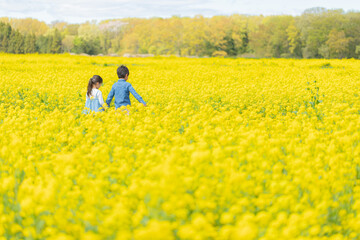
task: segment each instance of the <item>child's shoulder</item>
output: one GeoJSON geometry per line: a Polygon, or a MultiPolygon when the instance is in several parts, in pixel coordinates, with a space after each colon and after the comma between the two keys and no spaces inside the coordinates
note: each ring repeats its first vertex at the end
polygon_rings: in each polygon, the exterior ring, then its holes
{"type": "Polygon", "coordinates": [[[98,96],[98,95],[103,93],[98,89],[93,89],[92,91],[94,92],[92,92],[94,96],[98,96]]]}
{"type": "Polygon", "coordinates": [[[113,87],[117,86],[122,87],[132,85],[130,83],[126,81],[123,81],[121,82],[118,81],[114,83],[113,86],[113,87]]]}

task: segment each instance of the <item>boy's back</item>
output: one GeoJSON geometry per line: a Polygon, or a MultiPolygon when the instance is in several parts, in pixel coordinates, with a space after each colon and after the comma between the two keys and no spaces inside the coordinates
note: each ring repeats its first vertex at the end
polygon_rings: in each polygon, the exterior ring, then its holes
{"type": "Polygon", "coordinates": [[[132,86],[131,84],[126,81],[127,80],[129,75],[129,70],[123,65],[118,68],[117,72],[120,79],[115,83],[114,83],[106,101],[109,107],[114,95],[115,97],[115,108],[120,108],[118,107],[124,106],[131,105],[129,94],[132,93],[135,98],[146,106],[145,102],[142,98],[135,90],[132,86]]]}
{"type": "Polygon", "coordinates": [[[114,83],[106,101],[106,102],[109,106],[111,102],[113,97],[115,96],[115,108],[118,108],[122,106],[131,105],[130,98],[129,96],[131,92],[136,99],[140,102],[144,104],[146,104],[142,98],[135,90],[130,83],[126,82],[124,79],[120,79],[115,83],[114,83]]]}

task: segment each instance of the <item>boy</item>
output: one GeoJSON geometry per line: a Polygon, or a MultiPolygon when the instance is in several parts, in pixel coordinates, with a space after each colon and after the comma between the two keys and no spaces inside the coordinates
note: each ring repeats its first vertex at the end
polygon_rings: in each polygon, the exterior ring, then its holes
{"type": "Polygon", "coordinates": [[[134,97],[145,106],[147,106],[145,102],[142,98],[135,90],[130,83],[127,82],[129,75],[129,71],[127,67],[123,65],[121,65],[117,70],[117,74],[119,78],[117,82],[113,84],[112,88],[107,98],[106,102],[110,107],[110,103],[115,95],[115,109],[119,108],[122,106],[132,105],[131,104],[129,96],[130,91],[134,97]]]}

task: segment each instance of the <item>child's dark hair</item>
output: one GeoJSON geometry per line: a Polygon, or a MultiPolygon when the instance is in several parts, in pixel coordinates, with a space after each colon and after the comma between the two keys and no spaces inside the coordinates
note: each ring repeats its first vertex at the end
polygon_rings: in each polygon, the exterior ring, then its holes
{"type": "Polygon", "coordinates": [[[129,69],[124,65],[120,65],[122,66],[118,67],[117,72],[117,74],[119,78],[125,78],[126,75],[129,75],[129,69]]]}
{"type": "Polygon", "coordinates": [[[90,79],[88,85],[87,92],[87,96],[90,97],[93,86],[93,84],[99,83],[102,84],[103,80],[99,75],[95,75],[91,78],[90,79]]]}

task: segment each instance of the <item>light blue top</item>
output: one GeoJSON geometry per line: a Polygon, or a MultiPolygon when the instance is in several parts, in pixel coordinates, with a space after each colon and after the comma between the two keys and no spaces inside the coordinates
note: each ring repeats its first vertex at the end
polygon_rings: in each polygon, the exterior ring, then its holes
{"type": "Polygon", "coordinates": [[[101,107],[104,103],[101,91],[97,89],[92,89],[91,95],[90,96],[86,95],[86,97],[85,108],[83,112],[84,114],[88,114],[92,112],[96,112],[103,111],[105,110],[101,107]]]}
{"type": "Polygon", "coordinates": [[[144,100],[142,98],[135,90],[130,83],[125,81],[125,79],[120,79],[115,83],[114,83],[110,92],[107,98],[106,102],[110,107],[110,103],[115,95],[115,107],[116,109],[121,107],[122,106],[132,105],[131,104],[129,94],[130,93],[141,103],[146,104],[144,100]]]}

